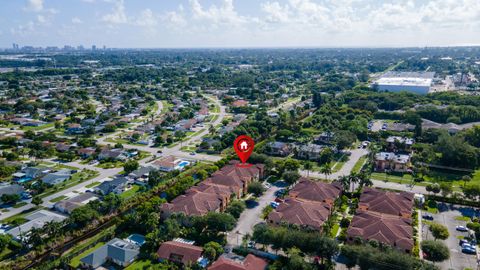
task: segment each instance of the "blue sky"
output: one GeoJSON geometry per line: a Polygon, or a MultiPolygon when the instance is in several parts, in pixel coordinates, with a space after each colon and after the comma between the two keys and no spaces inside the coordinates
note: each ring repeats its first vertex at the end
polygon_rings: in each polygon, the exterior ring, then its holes
{"type": "Polygon", "coordinates": [[[474,0],[252,0],[2,0],[0,11],[0,47],[10,47],[13,42],[23,45],[44,46],[83,45],[88,47],[92,45],[122,48],[128,47],[149,48],[176,47],[374,47],[480,45],[480,0],[474,0]]]}

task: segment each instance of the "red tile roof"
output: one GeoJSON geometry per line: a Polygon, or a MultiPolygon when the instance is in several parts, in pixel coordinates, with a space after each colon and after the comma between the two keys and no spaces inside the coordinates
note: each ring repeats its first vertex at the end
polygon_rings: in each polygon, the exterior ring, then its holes
{"type": "Polygon", "coordinates": [[[248,105],[248,101],[244,100],[237,100],[233,102],[232,105],[234,107],[243,107],[248,105]]]}
{"type": "Polygon", "coordinates": [[[290,196],[299,199],[303,200],[307,200],[321,202],[326,202],[330,203],[337,199],[342,191],[342,188],[340,184],[336,182],[332,183],[326,183],[319,181],[313,181],[307,178],[302,177],[292,190],[289,193],[290,196]]]}
{"type": "Polygon", "coordinates": [[[239,261],[235,260],[222,256],[209,267],[208,266],[208,270],[264,270],[268,265],[267,261],[251,254],[249,254],[243,261],[239,261]]]}
{"type": "Polygon", "coordinates": [[[287,198],[284,202],[279,205],[276,209],[269,214],[268,220],[275,223],[279,223],[285,222],[289,224],[295,224],[303,227],[307,227],[319,230],[321,230],[324,223],[330,215],[331,211],[331,206],[328,204],[323,202],[309,201],[300,201],[296,199],[292,198],[287,198]]]}
{"type": "Polygon", "coordinates": [[[179,263],[186,264],[196,263],[201,256],[203,252],[203,248],[189,244],[179,242],[175,241],[169,241],[161,244],[157,252],[160,259],[168,260],[179,263]]]}
{"type": "Polygon", "coordinates": [[[364,240],[368,241],[372,239],[385,244],[404,250],[412,250],[414,244],[413,239],[413,231],[411,219],[392,215],[368,211],[357,211],[357,213],[354,217],[347,231],[350,242],[352,238],[359,237],[364,240]]]}
{"type": "Polygon", "coordinates": [[[366,187],[363,191],[360,197],[359,203],[359,207],[365,210],[388,214],[400,216],[410,216],[412,211],[414,200],[414,193],[404,192],[399,193],[391,192],[386,192],[376,189],[366,187]]]}
{"type": "Polygon", "coordinates": [[[173,199],[171,203],[162,204],[161,208],[164,212],[171,213],[175,213],[182,212],[188,215],[204,215],[209,212],[216,211],[220,209],[224,200],[224,197],[218,194],[201,192],[193,189],[189,189],[185,195],[181,195],[173,199]]]}

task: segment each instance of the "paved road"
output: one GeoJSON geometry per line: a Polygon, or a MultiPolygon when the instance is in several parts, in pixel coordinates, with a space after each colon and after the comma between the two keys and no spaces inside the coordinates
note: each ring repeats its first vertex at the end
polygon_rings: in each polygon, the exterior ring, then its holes
{"type": "MultiPolygon", "coordinates": [[[[348,161],[344,164],[340,170],[334,173],[333,173],[327,177],[325,174],[318,172],[310,172],[309,175],[312,178],[320,178],[332,180],[339,178],[339,177],[349,175],[356,163],[360,158],[368,153],[368,150],[364,149],[352,149],[354,150],[350,150],[351,154],[348,161]]],[[[307,176],[307,171],[302,171],[300,172],[302,176],[307,176]]]]}
{"type": "Polygon", "coordinates": [[[258,205],[253,208],[249,209],[248,208],[243,212],[238,220],[237,226],[233,230],[228,233],[227,238],[227,243],[234,246],[241,245],[243,236],[248,233],[248,235],[252,233],[254,225],[258,224],[258,223],[263,221],[261,218],[262,210],[271,202],[275,199],[274,192],[281,188],[273,186],[265,192],[258,200],[258,205]]]}
{"type": "MultiPolygon", "coordinates": [[[[459,245],[459,239],[456,237],[463,236],[467,236],[467,232],[462,232],[456,231],[455,227],[458,225],[466,225],[466,221],[457,220],[454,218],[462,216],[472,216],[475,212],[474,208],[457,205],[445,204],[439,204],[440,213],[436,214],[432,214],[435,222],[445,225],[448,228],[450,235],[444,242],[448,247],[450,251],[450,259],[438,264],[441,269],[464,269],[468,268],[473,269],[477,269],[476,257],[475,255],[463,254],[459,245]]],[[[424,225],[422,229],[422,240],[434,240],[428,229],[428,225],[424,225]]],[[[480,215],[480,210],[476,209],[476,215],[480,215]]],[[[442,241],[441,239],[436,241],[442,241]]]]}

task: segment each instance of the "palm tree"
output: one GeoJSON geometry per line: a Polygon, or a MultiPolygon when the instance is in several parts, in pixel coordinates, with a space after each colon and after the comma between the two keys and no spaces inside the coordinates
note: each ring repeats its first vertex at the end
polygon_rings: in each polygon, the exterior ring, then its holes
{"type": "Polygon", "coordinates": [[[303,168],[307,171],[307,177],[309,177],[309,174],[310,170],[314,169],[313,168],[313,164],[309,161],[307,161],[303,164],[303,168]]]}
{"type": "Polygon", "coordinates": [[[357,173],[353,172],[348,176],[350,183],[350,185],[352,189],[351,193],[352,192],[353,192],[355,187],[355,183],[358,183],[360,180],[360,178],[359,178],[357,173]]]}
{"type": "Polygon", "coordinates": [[[347,191],[350,190],[350,178],[347,176],[340,176],[338,179],[338,180],[341,184],[343,188],[343,190],[347,191]]]}
{"type": "Polygon", "coordinates": [[[328,177],[331,173],[332,175],[332,170],[330,164],[327,163],[323,165],[322,166],[320,169],[321,173],[325,174],[325,175],[328,181],[328,177]]]}
{"type": "Polygon", "coordinates": [[[361,171],[358,174],[357,172],[357,177],[359,184],[360,188],[363,188],[365,186],[373,186],[373,183],[369,177],[365,172],[361,171]]]}

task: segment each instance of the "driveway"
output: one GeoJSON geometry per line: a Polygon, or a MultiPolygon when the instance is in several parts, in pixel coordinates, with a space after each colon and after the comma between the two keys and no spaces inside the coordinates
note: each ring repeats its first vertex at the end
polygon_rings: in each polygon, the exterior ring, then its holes
{"type": "MultiPolygon", "coordinates": [[[[434,217],[434,222],[444,225],[448,228],[450,235],[448,239],[444,240],[444,242],[450,250],[450,259],[438,264],[441,269],[463,269],[468,268],[473,269],[477,269],[476,256],[462,253],[459,244],[459,240],[457,237],[469,235],[467,234],[469,233],[456,231],[455,227],[458,225],[466,225],[466,221],[456,220],[456,217],[465,216],[470,216],[474,214],[478,216],[480,215],[480,209],[475,210],[474,208],[457,205],[440,203],[439,205],[440,213],[431,215],[434,217]]],[[[434,240],[428,229],[428,225],[423,225],[422,232],[422,240],[434,240]]],[[[436,241],[442,241],[441,239],[436,241]]]]}
{"type": "Polygon", "coordinates": [[[228,233],[227,238],[227,244],[235,246],[241,245],[243,236],[247,234],[251,234],[255,225],[264,220],[261,217],[262,211],[267,205],[275,199],[275,192],[281,188],[273,185],[258,199],[258,205],[252,208],[247,208],[241,215],[238,220],[237,225],[233,230],[228,233]]]}

